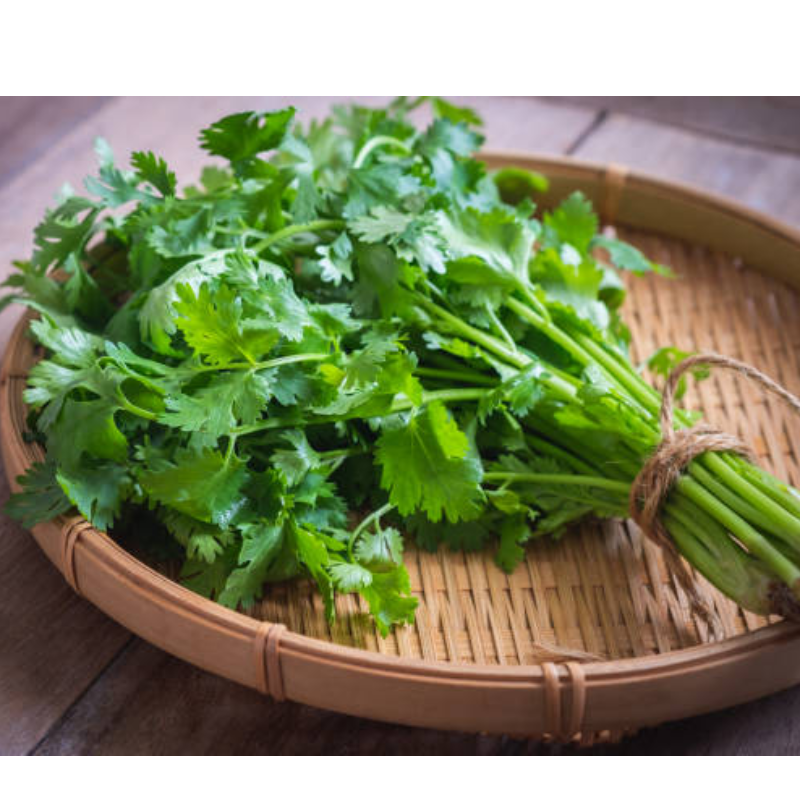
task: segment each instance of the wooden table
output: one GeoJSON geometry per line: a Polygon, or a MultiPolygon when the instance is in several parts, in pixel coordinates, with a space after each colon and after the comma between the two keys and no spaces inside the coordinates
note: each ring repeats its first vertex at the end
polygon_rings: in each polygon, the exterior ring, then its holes
{"type": "MultiPolygon", "coordinates": [[[[523,754],[573,752],[505,738],[446,733],[371,722],[288,703],[278,704],[179,661],[130,634],[74,594],[20,526],[0,516],[0,754],[523,754]]],[[[598,161],[614,161],[720,192],[800,227],[800,103],[797,99],[617,98],[471,98],[487,122],[488,146],[567,154],[598,161]]],[[[0,269],[5,274],[12,259],[30,255],[32,228],[64,181],[77,182],[93,168],[92,139],[104,135],[122,156],[134,149],[152,149],[164,155],[183,181],[195,179],[202,156],[195,141],[198,128],[233,110],[297,105],[307,117],[325,112],[331,98],[195,98],[189,99],[0,98],[0,269]]],[[[588,751],[623,754],[800,753],[800,692],[797,688],[746,706],[645,731],[619,745],[588,751]]],[[[7,311],[0,319],[0,348],[4,348],[17,311],[7,311]]],[[[6,500],[5,477],[0,480],[0,503],[6,500]]]]}

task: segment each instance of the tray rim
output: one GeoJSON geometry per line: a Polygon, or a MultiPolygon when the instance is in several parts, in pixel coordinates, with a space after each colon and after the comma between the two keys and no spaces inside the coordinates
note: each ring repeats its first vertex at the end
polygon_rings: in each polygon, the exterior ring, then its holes
{"type": "MultiPolygon", "coordinates": [[[[365,651],[285,630],[281,636],[279,661],[286,697],[318,707],[392,722],[448,729],[524,735],[547,735],[553,702],[565,709],[577,698],[564,664],[512,666],[432,662],[365,651]],[[551,675],[556,679],[554,702],[551,675]]],[[[717,642],[647,656],[586,663],[579,667],[586,683],[583,732],[628,729],[723,708],[760,697],[800,682],[800,625],[784,621],[717,642]],[[727,677],[733,691],[720,692],[721,678],[727,677]],[[624,689],[625,709],[620,709],[620,689],[624,689]]],[[[84,521],[74,543],[71,565],[65,563],[63,539],[74,518],[35,525],[31,534],[62,574],[72,569],[83,596],[121,624],[157,646],[200,667],[250,687],[258,687],[258,633],[266,623],[206,600],[148,567],[84,521]]],[[[800,286],[800,270],[791,270],[785,259],[787,248],[800,264],[800,231],[731,200],[685,184],[618,167],[565,157],[489,150],[481,155],[491,167],[515,165],[543,171],[551,180],[551,201],[579,187],[606,212],[603,219],[705,244],[724,251],[717,234],[721,226],[738,225],[737,250],[753,268],[800,286]]],[[[13,361],[24,340],[28,314],[18,321],[4,353],[0,378],[0,418],[6,427],[0,447],[11,487],[31,462],[11,411],[13,361]]]]}

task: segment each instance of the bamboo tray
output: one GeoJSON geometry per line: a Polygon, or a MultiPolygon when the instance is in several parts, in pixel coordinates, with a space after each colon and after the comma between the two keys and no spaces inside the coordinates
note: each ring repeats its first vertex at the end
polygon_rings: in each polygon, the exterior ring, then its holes
{"type": "MultiPolygon", "coordinates": [[[[682,590],[667,571],[658,552],[631,523],[585,524],[557,542],[541,541],[529,547],[526,562],[508,577],[494,565],[491,554],[425,553],[410,548],[405,558],[420,605],[415,623],[381,640],[353,596],[337,598],[338,620],[331,629],[325,621],[320,598],[302,581],[271,587],[262,602],[247,614],[230,611],[193,593],[143,563],[78,517],[34,527],[35,540],[78,592],[136,634],[195,665],[276,697],[375,719],[436,728],[499,733],[589,744],[616,738],[639,727],[706,712],[754,699],[800,682],[800,626],[744,612],[698,577],[699,587],[719,613],[725,638],[711,643],[704,624],[692,616],[682,590]]],[[[562,159],[496,153],[485,156],[491,166],[520,165],[542,171],[552,179],[546,206],[581,188],[593,201],[607,224],[612,223],[653,258],[673,266],[680,280],[651,277],[632,280],[624,314],[633,332],[634,357],[639,360],[664,343],[687,349],[713,349],[755,364],[796,393],[800,383],[800,233],[722,199],[626,170],[562,159]]],[[[710,420],[752,443],[761,461],[783,479],[800,487],[800,425],[781,405],[723,374],[701,383],[687,395],[687,403],[704,409],[710,420]]],[[[21,395],[34,352],[22,319],[8,345],[0,378],[1,447],[11,484],[41,453],[24,441],[25,409],[21,395]]]]}

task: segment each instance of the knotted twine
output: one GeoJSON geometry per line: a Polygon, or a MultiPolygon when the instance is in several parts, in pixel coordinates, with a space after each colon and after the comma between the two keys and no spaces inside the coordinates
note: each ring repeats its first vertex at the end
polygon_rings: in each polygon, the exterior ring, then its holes
{"type": "Polygon", "coordinates": [[[699,593],[697,587],[680,555],[673,539],[660,518],[661,507],[685,468],[698,456],[707,451],[732,451],[752,461],[755,457],[748,447],[737,437],[705,424],[700,424],[686,429],[674,430],[674,407],[676,391],[682,376],[692,369],[703,366],[728,369],[755,381],[767,392],[779,397],[800,415],[800,400],[755,367],[729,357],[710,352],[695,355],[683,360],[669,375],[662,396],[660,416],[661,441],[633,481],[629,497],[629,514],[646,536],[661,548],[666,564],[686,593],[693,611],[706,622],[713,637],[719,635],[719,622],[712,610],[699,593]]]}

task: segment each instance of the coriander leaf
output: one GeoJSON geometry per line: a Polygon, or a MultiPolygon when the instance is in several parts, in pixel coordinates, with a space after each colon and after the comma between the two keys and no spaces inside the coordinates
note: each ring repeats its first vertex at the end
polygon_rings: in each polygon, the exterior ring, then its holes
{"type": "Polygon", "coordinates": [[[43,462],[36,462],[30,466],[25,474],[18,477],[17,481],[21,488],[20,492],[11,495],[3,509],[10,517],[20,522],[27,527],[31,527],[54,518],[69,511],[73,505],[58,483],[56,477],[57,468],[55,462],[49,458],[43,462]]]}
{"type": "Polygon", "coordinates": [[[276,524],[259,524],[248,526],[245,532],[239,558],[239,567],[230,573],[219,596],[219,603],[234,609],[240,605],[246,608],[251,606],[262,595],[264,586],[269,570],[283,543],[285,534],[283,521],[276,524]]]}
{"type": "Polygon", "coordinates": [[[322,595],[327,617],[332,621],[334,615],[333,598],[333,587],[328,569],[330,559],[327,548],[321,539],[305,528],[293,525],[294,539],[297,547],[299,558],[316,582],[322,595]]]}
{"type": "Polygon", "coordinates": [[[200,132],[201,147],[211,153],[227,159],[234,164],[251,159],[260,154],[277,148],[282,141],[295,114],[295,109],[291,107],[279,111],[262,113],[256,112],[244,112],[226,116],[200,132]]]}
{"type": "Polygon", "coordinates": [[[78,327],[68,327],[56,325],[47,317],[31,320],[30,329],[37,341],[45,347],[52,351],[54,360],[62,364],[78,368],[90,368],[96,362],[98,351],[103,347],[103,339],[78,327]]]}
{"type": "Polygon", "coordinates": [[[353,246],[346,233],[342,233],[329,245],[321,245],[316,248],[316,252],[319,257],[318,261],[321,271],[322,280],[338,286],[344,277],[349,281],[353,281],[352,262],[353,246]]]}
{"type": "Polygon", "coordinates": [[[106,399],[76,401],[72,399],[66,399],[59,418],[50,429],[48,436],[48,450],[53,453],[60,464],[77,465],[83,453],[87,453],[98,458],[124,463],[128,455],[128,442],[117,426],[114,416],[118,410],[118,406],[106,399]]]}
{"type": "Polygon", "coordinates": [[[411,416],[405,426],[384,430],[378,442],[376,461],[383,469],[380,485],[390,493],[390,500],[405,516],[417,509],[423,509],[432,521],[438,521],[444,515],[452,522],[477,516],[482,498],[480,484],[482,472],[480,461],[470,450],[467,438],[448,414],[447,409],[439,403],[432,403],[422,411],[411,416]]]}
{"type": "Polygon", "coordinates": [[[457,123],[461,122],[472,125],[479,126],[483,126],[483,121],[479,114],[472,108],[458,106],[453,104],[440,97],[431,98],[431,103],[434,113],[437,117],[449,120],[450,122],[457,123]]]}
{"type": "Polygon", "coordinates": [[[368,569],[358,564],[343,562],[335,562],[331,564],[329,569],[334,586],[338,591],[347,592],[359,591],[369,586],[373,580],[372,572],[368,569]]]}
{"type": "Polygon", "coordinates": [[[181,568],[180,577],[181,583],[192,591],[209,598],[218,598],[223,590],[231,572],[236,565],[236,548],[229,547],[216,557],[212,564],[201,560],[187,559],[181,568]]]}
{"type": "Polygon", "coordinates": [[[453,208],[447,213],[440,211],[437,218],[439,230],[447,246],[451,260],[468,259],[474,270],[475,259],[479,259],[487,266],[487,271],[478,278],[472,276],[472,270],[460,270],[456,273],[447,272],[457,280],[472,282],[484,282],[488,279],[506,286],[509,282],[527,282],[529,261],[532,255],[532,249],[536,234],[530,226],[511,213],[499,208],[486,212],[471,208],[453,208]]]}
{"type": "Polygon", "coordinates": [[[70,255],[82,256],[85,247],[94,231],[99,209],[91,201],[76,197],[71,197],[54,210],[47,212],[44,219],[34,230],[34,240],[36,247],[31,262],[42,273],[52,265],[62,265],[70,255]],[[80,214],[85,214],[81,219],[80,214]]]}
{"type": "Polygon", "coordinates": [[[591,246],[606,249],[612,262],[615,267],[638,274],[642,274],[653,271],[663,275],[670,275],[671,273],[669,269],[653,262],[648,259],[636,248],[630,244],[617,239],[598,235],[593,238],[591,246]]]}
{"type": "Polygon", "coordinates": [[[269,372],[238,371],[213,376],[208,386],[202,387],[192,394],[174,393],[166,398],[166,409],[159,417],[159,422],[188,432],[198,432],[206,434],[212,441],[227,434],[238,424],[253,424],[260,416],[272,394],[272,377],[269,372]]]}
{"type": "Polygon", "coordinates": [[[151,226],[146,235],[146,240],[158,254],[167,258],[176,258],[188,256],[201,256],[211,252],[213,248],[211,242],[213,232],[210,228],[209,213],[207,209],[202,209],[190,216],[183,218],[172,217],[161,224],[155,224],[151,226]]]}
{"type": "Polygon", "coordinates": [[[553,211],[544,214],[544,225],[555,233],[561,243],[569,244],[582,254],[586,254],[598,230],[598,219],[590,203],[581,192],[574,192],[553,211]]]}
{"type": "Polygon", "coordinates": [[[349,178],[348,198],[343,212],[346,219],[354,219],[366,215],[373,206],[389,206],[397,204],[405,197],[420,189],[421,185],[416,177],[407,173],[403,165],[395,162],[379,163],[369,166],[351,170],[349,178]]]}
{"type": "Polygon", "coordinates": [[[216,251],[188,263],[175,272],[161,284],[150,290],[140,310],[139,317],[141,334],[144,341],[150,344],[155,351],[163,355],[181,355],[171,347],[171,337],[176,331],[175,319],[177,315],[173,305],[179,301],[178,286],[187,286],[196,291],[205,283],[226,271],[226,251],[216,251]]]}
{"type": "Polygon", "coordinates": [[[372,573],[372,580],[370,584],[359,590],[367,602],[380,632],[383,636],[387,636],[392,625],[406,623],[413,623],[418,600],[411,595],[410,580],[405,567],[399,567],[393,571],[385,573],[372,573]]]}
{"type": "Polygon", "coordinates": [[[253,365],[274,347],[280,335],[279,331],[269,328],[247,328],[242,319],[243,313],[241,299],[228,287],[223,284],[212,293],[207,284],[200,285],[197,295],[191,286],[180,284],[175,288],[179,299],[174,306],[177,313],[174,323],[196,354],[212,365],[220,367],[243,362],[253,365]]]}
{"type": "Polygon", "coordinates": [[[455,122],[445,118],[440,118],[435,120],[422,137],[418,148],[422,154],[429,157],[441,150],[447,150],[455,155],[464,156],[470,155],[479,149],[484,140],[483,136],[471,130],[462,122],[455,122]]]}
{"type": "Polygon", "coordinates": [[[358,562],[372,572],[384,572],[392,570],[402,565],[403,542],[401,534],[395,528],[382,528],[373,533],[364,533],[359,536],[355,548],[355,552],[358,562]]]}
{"type": "Polygon", "coordinates": [[[99,471],[96,467],[84,466],[59,466],[56,475],[57,481],[64,493],[77,508],[79,512],[101,531],[107,531],[120,512],[122,502],[129,497],[133,485],[126,466],[114,464],[105,463],[99,471]]]}
{"type": "Polygon", "coordinates": [[[144,468],[139,471],[139,481],[153,500],[202,521],[222,525],[226,524],[244,504],[240,491],[247,477],[245,462],[233,455],[225,459],[217,450],[205,450],[198,452],[186,449],[177,449],[175,453],[174,462],[151,469],[144,468]]]}
{"type": "Polygon", "coordinates": [[[169,170],[165,161],[151,152],[138,151],[133,153],[131,157],[131,163],[139,180],[150,184],[159,191],[162,197],[175,196],[176,178],[175,173],[169,170]]]}
{"type": "Polygon", "coordinates": [[[308,144],[295,136],[289,135],[284,140],[280,148],[283,159],[282,164],[287,165],[296,185],[296,193],[291,206],[295,222],[302,223],[307,222],[313,219],[321,202],[321,197],[314,179],[314,156],[308,144]]]}
{"type": "Polygon", "coordinates": [[[282,433],[282,439],[292,446],[292,450],[276,449],[273,453],[270,460],[274,467],[286,477],[287,485],[291,487],[299,483],[308,472],[317,468],[320,463],[319,455],[309,444],[305,434],[302,430],[293,430],[282,433]]]}
{"type": "Polygon", "coordinates": [[[510,574],[521,562],[524,558],[525,552],[522,546],[530,537],[530,530],[523,516],[510,516],[505,519],[500,528],[500,543],[496,555],[496,562],[501,569],[510,574]]]}

